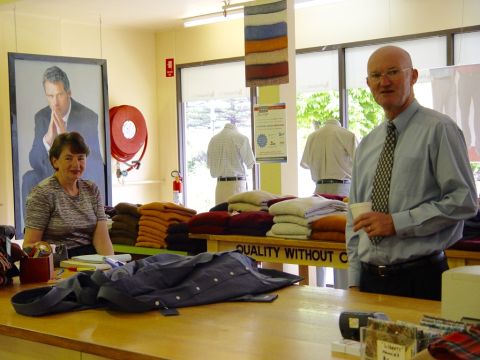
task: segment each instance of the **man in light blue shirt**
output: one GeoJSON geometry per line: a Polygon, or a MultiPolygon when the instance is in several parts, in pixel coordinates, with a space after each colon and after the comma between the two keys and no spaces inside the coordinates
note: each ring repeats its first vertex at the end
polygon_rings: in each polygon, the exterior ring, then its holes
{"type": "Polygon", "coordinates": [[[462,237],[463,221],[475,215],[477,211],[477,197],[474,178],[469,162],[463,133],[452,119],[438,112],[421,106],[414,98],[413,85],[417,82],[418,72],[412,66],[410,55],[403,49],[392,46],[386,46],[374,51],[368,62],[367,83],[377,103],[384,109],[386,121],[376,128],[362,140],[355,155],[350,194],[350,204],[371,201],[372,186],[379,158],[386,138],[388,121],[396,126],[396,142],[388,203],[388,213],[374,211],[365,213],[353,219],[350,210],[347,218],[346,237],[349,262],[349,288],[359,287],[361,291],[440,300],[441,292],[441,273],[449,268],[443,251],[462,237]],[[372,238],[381,238],[379,242],[371,241],[372,238]]]}

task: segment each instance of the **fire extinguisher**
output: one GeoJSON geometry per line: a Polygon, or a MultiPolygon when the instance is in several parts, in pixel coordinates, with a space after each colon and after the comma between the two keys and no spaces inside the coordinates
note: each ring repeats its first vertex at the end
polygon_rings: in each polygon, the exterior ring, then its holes
{"type": "Polygon", "coordinates": [[[171,176],[174,178],[172,186],[173,190],[173,202],[178,205],[183,205],[182,186],[182,179],[181,175],[178,170],[175,170],[171,172],[171,176]]]}

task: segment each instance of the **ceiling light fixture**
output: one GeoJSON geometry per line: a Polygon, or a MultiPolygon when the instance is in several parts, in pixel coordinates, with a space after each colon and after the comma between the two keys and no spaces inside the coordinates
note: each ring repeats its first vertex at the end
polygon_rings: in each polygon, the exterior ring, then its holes
{"type": "Polygon", "coordinates": [[[202,25],[220,22],[236,19],[243,18],[243,9],[246,4],[251,4],[254,0],[243,2],[231,3],[231,0],[223,0],[222,11],[214,13],[206,14],[185,19],[184,20],[184,27],[189,27],[202,25]]]}
{"type": "MultiPolygon", "coordinates": [[[[231,0],[223,0],[222,11],[220,12],[213,13],[196,16],[184,19],[184,27],[190,27],[214,23],[243,18],[243,8],[247,5],[261,5],[263,0],[254,0],[243,2],[231,3],[231,0]]],[[[318,5],[323,5],[340,2],[345,0],[294,0],[295,4],[295,9],[318,5]]],[[[271,2],[271,0],[269,0],[264,3],[271,2]]]]}
{"type": "Polygon", "coordinates": [[[224,12],[220,12],[202,15],[184,19],[184,27],[190,27],[209,24],[227,21],[235,19],[243,18],[243,8],[238,10],[233,11],[229,11],[227,15],[224,14],[224,12]]]}

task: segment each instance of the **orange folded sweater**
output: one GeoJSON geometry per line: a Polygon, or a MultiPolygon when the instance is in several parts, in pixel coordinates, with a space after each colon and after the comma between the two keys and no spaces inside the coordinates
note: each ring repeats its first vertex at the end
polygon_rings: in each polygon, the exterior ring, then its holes
{"type": "Polygon", "coordinates": [[[329,231],[340,232],[345,232],[346,222],[346,214],[335,214],[331,215],[327,215],[318,219],[314,221],[310,224],[312,230],[320,231],[324,231],[331,232],[329,231]]]}
{"type": "Polygon", "coordinates": [[[146,209],[143,209],[139,210],[143,217],[144,215],[153,217],[157,217],[157,218],[167,222],[175,221],[180,222],[185,222],[189,220],[193,215],[189,214],[187,215],[169,211],[163,211],[146,209]]]}
{"type": "Polygon", "coordinates": [[[194,215],[198,212],[197,211],[193,209],[187,208],[186,207],[169,202],[154,202],[142,205],[139,209],[152,210],[167,211],[171,210],[182,213],[194,215]]]}
{"type": "Polygon", "coordinates": [[[335,242],[345,242],[346,238],[345,237],[345,233],[343,232],[339,232],[331,231],[333,232],[321,231],[313,231],[310,235],[310,239],[335,242]]]}

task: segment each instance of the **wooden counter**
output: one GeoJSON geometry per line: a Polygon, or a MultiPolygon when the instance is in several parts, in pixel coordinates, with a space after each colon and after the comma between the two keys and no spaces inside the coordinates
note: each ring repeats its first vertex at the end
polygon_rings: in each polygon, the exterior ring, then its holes
{"type": "Polygon", "coordinates": [[[324,267],[332,267],[342,269],[348,269],[348,260],[344,242],[329,242],[310,239],[306,240],[301,240],[284,238],[240,235],[222,235],[192,234],[190,237],[204,239],[207,241],[207,251],[216,252],[216,251],[239,250],[245,254],[259,261],[278,263],[305,265],[324,267]]]}
{"type": "MultiPolygon", "coordinates": [[[[324,267],[331,267],[339,269],[348,269],[348,261],[345,243],[341,242],[334,242],[322,241],[311,239],[305,240],[260,236],[228,235],[192,234],[191,238],[205,239],[207,242],[207,251],[214,251],[239,250],[257,260],[272,263],[294,264],[324,267]]],[[[449,264],[450,268],[469,265],[480,265],[480,252],[450,249],[445,251],[449,264]]]]}
{"type": "Polygon", "coordinates": [[[480,265],[480,251],[471,251],[452,249],[446,249],[445,253],[447,257],[450,268],[458,267],[461,266],[480,265]]]}
{"type": "Polygon", "coordinates": [[[17,314],[10,303],[11,295],[28,286],[16,285],[0,290],[0,359],[105,359],[206,359],[210,360],[241,359],[303,359],[343,359],[352,357],[332,355],[330,351],[330,343],[341,338],[338,326],[338,317],[341,311],[378,311],[386,313],[392,320],[399,319],[418,323],[423,314],[440,315],[440,302],[363,293],[359,292],[302,286],[293,286],[277,291],[279,298],[272,303],[250,303],[240,302],[222,303],[179,309],[180,316],[165,317],[155,311],[139,314],[117,313],[99,309],[59,314],[37,318],[28,317],[17,314]]]}

